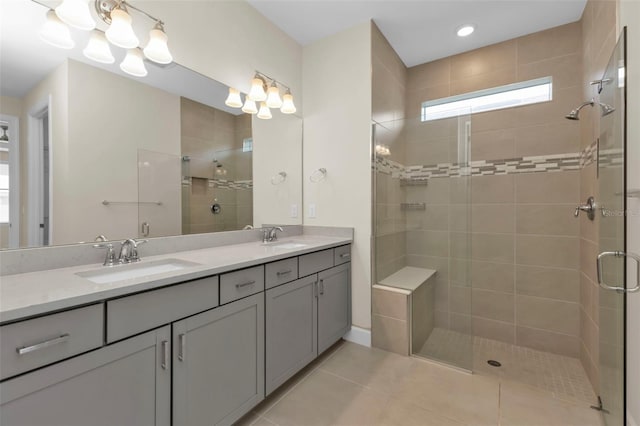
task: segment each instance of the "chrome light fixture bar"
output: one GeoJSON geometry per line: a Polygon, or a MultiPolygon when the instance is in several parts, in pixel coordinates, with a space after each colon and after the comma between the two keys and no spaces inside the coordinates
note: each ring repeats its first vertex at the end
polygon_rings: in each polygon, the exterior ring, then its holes
{"type": "MultiPolygon", "coordinates": [[[[103,63],[110,63],[114,61],[109,44],[125,49],[129,52],[125,61],[127,65],[119,67],[124,71],[138,77],[146,75],[146,70],[142,61],[143,57],[151,61],[161,64],[168,64],[174,61],[167,44],[168,38],[164,29],[164,22],[136,6],[125,0],[94,0],[95,15],[109,26],[105,32],[97,29],[88,5],[92,0],[63,0],[55,9],[49,9],[47,13],[48,19],[40,33],[42,40],[56,47],[69,49],[73,47],[74,43],[70,36],[69,26],[82,30],[93,31],[91,40],[83,52],[87,58],[103,63]],[[130,9],[138,12],[155,23],[149,33],[149,40],[145,48],[139,51],[139,40],[133,29],[130,9]],[[135,74],[127,71],[135,68],[135,74]],[[136,66],[130,66],[133,59],[136,66]]],[[[31,0],[41,5],[49,7],[38,0],[31,0]]]]}
{"type": "Polygon", "coordinates": [[[249,114],[257,114],[257,118],[268,119],[272,118],[271,109],[279,109],[284,114],[292,114],[297,111],[293,99],[290,88],[286,85],[258,71],[256,71],[251,83],[251,87],[249,92],[246,96],[243,104],[239,90],[233,88],[229,88],[229,94],[225,102],[225,105],[236,108],[242,108],[242,111],[249,114]],[[283,96],[280,95],[280,89],[286,90],[283,96]]]}

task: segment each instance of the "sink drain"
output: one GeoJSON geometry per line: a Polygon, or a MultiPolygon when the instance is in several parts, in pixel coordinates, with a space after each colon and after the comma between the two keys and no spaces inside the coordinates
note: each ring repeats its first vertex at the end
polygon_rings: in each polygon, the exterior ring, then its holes
{"type": "Polygon", "coordinates": [[[487,362],[490,366],[495,367],[501,367],[501,363],[499,361],[493,360],[488,360],[487,362]]]}

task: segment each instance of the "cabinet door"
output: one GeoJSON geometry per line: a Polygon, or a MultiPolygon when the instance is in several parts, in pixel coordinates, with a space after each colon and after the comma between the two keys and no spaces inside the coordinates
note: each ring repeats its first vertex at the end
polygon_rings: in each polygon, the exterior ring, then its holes
{"type": "Polygon", "coordinates": [[[310,362],[317,357],[317,305],[315,288],[317,279],[315,275],[270,289],[266,293],[266,396],[310,362]]]}
{"type": "Polygon", "coordinates": [[[141,425],[170,425],[171,384],[170,326],[161,328],[35,371],[4,382],[0,384],[0,425],[46,426],[141,425]]]}
{"type": "Polygon", "coordinates": [[[173,422],[174,426],[191,425],[230,425],[253,407],[264,398],[264,293],[260,293],[226,305],[188,318],[173,324],[174,361],[173,366],[173,422]]]}
{"type": "Polygon", "coordinates": [[[347,263],[319,273],[318,278],[318,354],[323,352],[341,338],[351,328],[351,302],[350,298],[351,288],[351,276],[350,263],[347,263]]]}

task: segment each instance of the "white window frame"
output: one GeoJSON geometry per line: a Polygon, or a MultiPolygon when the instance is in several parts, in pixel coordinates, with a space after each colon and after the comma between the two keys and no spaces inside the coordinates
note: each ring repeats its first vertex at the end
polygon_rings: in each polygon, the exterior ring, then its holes
{"type": "Polygon", "coordinates": [[[9,145],[9,210],[10,225],[9,232],[9,248],[18,248],[20,241],[20,156],[19,152],[20,146],[19,139],[20,141],[20,122],[18,117],[4,114],[0,114],[0,120],[9,123],[9,131],[11,135],[9,145]]]}
{"type": "Polygon", "coordinates": [[[515,107],[551,101],[553,97],[553,87],[552,76],[540,78],[476,91],[440,99],[423,102],[421,108],[421,122],[436,120],[464,115],[515,107]]]}

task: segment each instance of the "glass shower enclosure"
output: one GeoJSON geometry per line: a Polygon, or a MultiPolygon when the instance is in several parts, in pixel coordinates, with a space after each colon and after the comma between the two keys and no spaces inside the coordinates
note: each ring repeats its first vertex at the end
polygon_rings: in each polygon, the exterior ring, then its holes
{"type": "Polygon", "coordinates": [[[374,248],[375,258],[372,274],[376,283],[393,283],[408,273],[426,277],[436,272],[421,285],[411,289],[409,352],[413,355],[427,358],[471,371],[473,362],[473,339],[471,327],[471,285],[470,280],[471,238],[470,137],[471,125],[470,114],[462,114],[455,117],[426,121],[419,118],[399,120],[374,124],[373,159],[374,248]]]}

